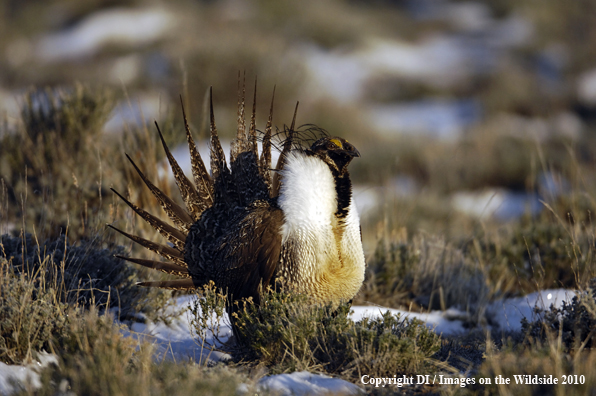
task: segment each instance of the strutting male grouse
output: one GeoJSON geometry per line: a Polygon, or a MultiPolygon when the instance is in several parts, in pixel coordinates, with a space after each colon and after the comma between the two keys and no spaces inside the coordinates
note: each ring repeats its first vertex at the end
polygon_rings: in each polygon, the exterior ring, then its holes
{"type": "Polygon", "coordinates": [[[183,114],[190,153],[194,185],[184,174],[168,148],[158,127],[159,135],[186,207],[181,207],[151,183],[129,156],[131,163],[174,224],[170,225],[135,205],[114,190],[134,211],[167,239],[172,245],[158,244],[112,227],[134,241],[165,258],[168,262],[121,257],[131,262],[182,277],[178,280],[141,282],[140,285],[176,289],[198,288],[212,280],[218,288],[224,290],[232,301],[250,297],[259,302],[260,292],[277,281],[291,291],[308,295],[323,303],[334,303],[351,300],[359,290],[364,279],[365,263],[361,240],[359,219],[352,195],[352,187],[347,167],[351,160],[360,155],[354,146],[342,138],[328,136],[324,133],[308,148],[302,146],[299,132],[294,131],[296,113],[284,140],[276,169],[271,168],[273,98],[262,142],[262,152],[259,157],[254,102],[248,131],[245,120],[244,87],[238,102],[237,136],[231,147],[229,168],[218,137],[213,111],[212,92],[210,96],[210,155],[211,175],[207,171],[193,140],[183,107],[183,114]]]}

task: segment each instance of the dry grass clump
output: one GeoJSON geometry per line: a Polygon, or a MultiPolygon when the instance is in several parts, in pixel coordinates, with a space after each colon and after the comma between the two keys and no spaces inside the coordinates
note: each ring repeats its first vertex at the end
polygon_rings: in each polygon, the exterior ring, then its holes
{"type": "MultiPolygon", "coordinates": [[[[134,193],[131,198],[146,209],[159,213],[159,207],[123,154],[128,152],[148,176],[166,193],[170,191],[170,183],[160,161],[164,155],[156,137],[155,127],[130,126],[124,136],[114,136],[104,133],[104,125],[114,104],[114,94],[107,90],[97,90],[79,84],[61,89],[29,90],[21,105],[21,120],[13,127],[0,124],[0,173],[3,207],[0,216],[5,217],[4,224],[13,224],[5,231],[16,230],[15,224],[28,227],[43,239],[67,233],[73,239],[86,239],[103,231],[105,224],[127,218],[129,211],[121,208],[126,207],[108,188],[114,186],[126,195],[126,189],[134,193]]],[[[181,121],[175,122],[173,115],[166,118],[160,127],[170,144],[183,141],[184,137],[181,121]]],[[[136,233],[145,234],[151,232],[145,224],[129,221],[127,227],[137,226],[136,233]]]]}
{"type": "Polygon", "coordinates": [[[56,291],[30,279],[27,279],[26,273],[16,274],[4,256],[0,258],[0,361],[10,364],[16,364],[30,361],[36,357],[36,353],[42,350],[50,351],[53,337],[58,338],[63,335],[71,319],[67,314],[69,306],[56,297],[56,291]]]}
{"type": "Polygon", "coordinates": [[[66,334],[52,350],[58,354],[58,365],[53,365],[41,371],[41,386],[38,390],[27,386],[16,395],[38,395],[36,396],[63,394],[90,395],[217,395],[226,395],[235,394],[240,384],[248,381],[245,375],[221,366],[209,368],[189,362],[174,363],[170,361],[155,363],[154,358],[154,349],[152,344],[123,335],[123,329],[114,323],[113,318],[108,315],[100,316],[95,309],[77,315],[76,319],[70,321],[66,334]]]}
{"type": "Polygon", "coordinates": [[[132,285],[136,278],[134,269],[114,258],[111,250],[94,247],[92,243],[71,246],[64,238],[37,246],[29,236],[20,242],[15,238],[3,236],[0,246],[0,352],[0,361],[10,364],[23,364],[38,359],[38,353],[44,351],[57,355],[58,365],[50,365],[41,371],[41,387],[15,383],[16,395],[44,395],[69,394],[102,395],[156,395],[187,394],[226,395],[235,393],[240,384],[250,382],[245,375],[225,367],[206,368],[189,362],[155,362],[154,347],[150,344],[126,335],[126,329],[118,324],[106,308],[112,307],[126,309],[129,314],[146,310],[149,317],[157,319],[159,296],[148,289],[140,289],[132,285]]]}
{"type": "Polygon", "coordinates": [[[73,242],[65,236],[61,236],[56,239],[49,239],[42,243],[37,242],[31,234],[27,234],[22,237],[13,237],[6,235],[0,236],[0,256],[4,261],[3,271],[6,275],[5,280],[12,278],[27,280],[32,288],[43,288],[50,289],[58,301],[82,307],[100,306],[108,309],[117,308],[119,317],[124,318],[142,312],[156,319],[156,310],[167,303],[170,292],[136,287],[135,283],[142,275],[137,268],[114,256],[124,254],[124,248],[98,238],[73,242]]]}
{"type": "Polygon", "coordinates": [[[380,240],[374,254],[368,261],[366,281],[357,298],[358,302],[372,302],[385,306],[409,306],[413,303],[428,309],[444,309],[455,306],[470,312],[473,316],[483,304],[487,303],[491,293],[484,269],[477,261],[468,259],[463,251],[441,238],[418,234],[408,240],[406,235],[390,237],[380,240]]]}
{"type": "Polygon", "coordinates": [[[576,350],[571,353],[565,353],[559,333],[551,332],[547,340],[543,342],[534,342],[531,346],[515,345],[509,345],[500,350],[488,350],[485,362],[481,365],[478,373],[475,378],[477,385],[480,378],[492,378],[491,385],[472,387],[470,394],[483,394],[528,395],[589,395],[596,386],[596,376],[593,369],[596,362],[596,352],[592,349],[584,349],[576,350]],[[552,377],[559,379],[557,384],[547,384],[517,383],[514,376],[527,375],[540,379],[552,377]],[[499,375],[510,379],[510,383],[497,385],[493,379],[499,375]]]}
{"type": "Polygon", "coordinates": [[[0,173],[7,187],[10,203],[21,211],[12,214],[16,219],[25,218],[37,225],[39,232],[49,232],[54,235],[65,232],[69,227],[71,235],[84,235],[88,228],[97,226],[95,219],[99,214],[106,191],[101,182],[103,176],[102,171],[106,153],[102,150],[101,139],[103,127],[112,106],[111,96],[105,91],[93,91],[78,84],[71,89],[55,90],[31,90],[26,96],[21,108],[21,121],[15,130],[5,130],[0,133],[0,173]]]}
{"type": "Polygon", "coordinates": [[[491,279],[501,278],[500,292],[507,294],[527,294],[537,290],[552,288],[586,288],[589,279],[596,275],[594,264],[595,255],[594,238],[591,230],[581,225],[572,228],[578,230],[577,234],[571,234],[553,218],[547,219],[550,215],[546,213],[535,220],[492,236],[480,240],[476,254],[479,259],[486,261],[491,279]]]}
{"type": "Polygon", "coordinates": [[[0,325],[0,360],[9,363],[20,363],[35,358],[35,353],[42,350],[51,351],[53,343],[61,344],[72,321],[77,321],[81,309],[97,308],[102,311],[113,309],[122,318],[132,316],[142,311],[151,318],[156,319],[160,308],[168,303],[169,292],[137,288],[134,283],[139,277],[135,268],[114,257],[115,252],[122,254],[122,248],[103,244],[98,240],[72,244],[64,237],[37,244],[31,235],[27,234],[22,238],[5,235],[0,238],[0,325]]]}

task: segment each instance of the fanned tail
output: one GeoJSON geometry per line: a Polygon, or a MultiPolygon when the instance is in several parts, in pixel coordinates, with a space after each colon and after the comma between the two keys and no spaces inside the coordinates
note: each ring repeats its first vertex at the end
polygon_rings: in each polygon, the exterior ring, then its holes
{"type": "MultiPolygon", "coordinates": [[[[181,98],[182,112],[191,161],[193,182],[186,176],[169,149],[157,123],[156,128],[185,207],[179,205],[151,182],[127,154],[127,157],[145,184],[156,198],[174,225],[171,225],[132,203],[117,191],[112,189],[128,206],[152,227],[168,240],[171,246],[159,244],[108,225],[116,231],[147,249],[162,256],[168,262],[138,258],[118,257],[139,265],[183,278],[176,280],[138,282],[140,286],[164,288],[178,290],[194,289],[197,279],[203,279],[207,270],[200,259],[194,258],[187,262],[192,263],[190,269],[185,259],[185,245],[190,229],[206,210],[210,210],[220,214],[228,214],[240,207],[246,207],[256,200],[275,198],[278,194],[280,181],[276,178],[272,180],[271,169],[272,123],[275,88],[273,90],[269,115],[262,141],[262,152],[259,158],[256,122],[257,82],[256,78],[249,128],[246,124],[245,83],[244,75],[241,84],[239,75],[238,96],[237,127],[236,137],[231,146],[229,167],[218,135],[213,108],[213,90],[209,89],[210,149],[211,176],[207,171],[205,164],[195,144],[181,98]]],[[[290,135],[284,144],[278,168],[283,169],[283,158],[292,147],[293,131],[296,115],[294,114],[290,135]]],[[[213,227],[222,227],[226,220],[222,219],[220,224],[209,225],[213,227]]]]}

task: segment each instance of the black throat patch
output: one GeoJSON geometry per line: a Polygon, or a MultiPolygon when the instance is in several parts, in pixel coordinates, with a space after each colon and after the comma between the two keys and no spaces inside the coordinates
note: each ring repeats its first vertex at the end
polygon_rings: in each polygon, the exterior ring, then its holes
{"type": "Polygon", "coordinates": [[[335,186],[337,197],[337,209],[335,215],[339,220],[343,220],[347,217],[351,200],[352,194],[352,187],[350,178],[349,174],[346,169],[340,176],[338,171],[334,169],[331,169],[335,182],[335,186]]]}

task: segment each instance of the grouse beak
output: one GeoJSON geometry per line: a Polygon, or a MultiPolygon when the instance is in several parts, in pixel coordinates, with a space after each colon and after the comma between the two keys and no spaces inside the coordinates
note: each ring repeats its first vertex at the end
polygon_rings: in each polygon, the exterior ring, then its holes
{"type": "Polygon", "coordinates": [[[353,158],[361,156],[359,152],[356,148],[353,148],[353,150],[342,150],[345,154],[353,158]]]}

